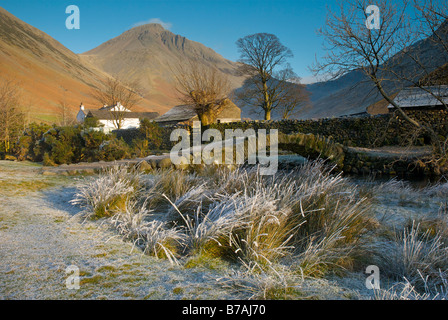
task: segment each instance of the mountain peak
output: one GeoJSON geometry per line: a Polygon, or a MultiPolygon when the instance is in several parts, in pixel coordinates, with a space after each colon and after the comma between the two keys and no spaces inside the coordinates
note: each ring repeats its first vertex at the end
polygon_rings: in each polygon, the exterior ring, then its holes
{"type": "Polygon", "coordinates": [[[141,34],[143,33],[160,34],[164,32],[170,32],[164,28],[161,24],[157,23],[147,23],[149,24],[145,24],[134,27],[131,29],[126,32],[128,32],[141,34]]]}
{"type": "Polygon", "coordinates": [[[141,27],[149,30],[162,31],[166,30],[161,24],[157,23],[147,23],[149,24],[145,24],[138,27],[141,27]]]}
{"type": "Polygon", "coordinates": [[[174,68],[180,63],[196,62],[207,67],[213,66],[229,77],[234,88],[239,87],[244,80],[237,72],[238,64],[224,58],[213,50],[198,42],[192,41],[181,35],[175,34],[157,23],[150,23],[135,27],[83,54],[82,57],[97,68],[109,74],[118,75],[122,78],[138,82],[150,98],[153,105],[158,107],[157,112],[163,113],[179,103],[178,95],[175,86],[174,68]]]}

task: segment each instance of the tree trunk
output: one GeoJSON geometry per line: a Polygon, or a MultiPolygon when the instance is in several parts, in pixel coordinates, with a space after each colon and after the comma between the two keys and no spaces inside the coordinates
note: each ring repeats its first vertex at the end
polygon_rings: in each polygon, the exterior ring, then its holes
{"type": "Polygon", "coordinates": [[[214,110],[209,109],[202,112],[199,115],[198,113],[198,117],[200,121],[202,126],[207,126],[215,122],[216,120],[216,115],[214,111],[214,110]]]}
{"type": "Polygon", "coordinates": [[[265,120],[271,120],[271,110],[269,109],[265,109],[265,120]]]}

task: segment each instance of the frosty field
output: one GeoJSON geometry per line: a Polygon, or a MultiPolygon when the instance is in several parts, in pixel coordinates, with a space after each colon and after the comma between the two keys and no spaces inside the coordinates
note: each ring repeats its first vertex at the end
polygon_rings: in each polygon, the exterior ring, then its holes
{"type": "MultiPolygon", "coordinates": [[[[79,185],[93,183],[98,176],[74,176],[42,175],[40,165],[23,162],[0,161],[0,299],[391,299],[440,299],[446,296],[447,251],[445,241],[448,235],[446,206],[447,184],[441,183],[421,189],[401,182],[355,182],[346,177],[342,183],[358,186],[357,196],[369,198],[368,218],[373,227],[362,231],[362,241],[351,242],[349,247],[340,244],[328,246],[328,251],[319,251],[319,243],[308,239],[306,244],[301,241],[276,244],[272,239],[262,251],[257,251],[264,236],[259,233],[255,247],[247,245],[249,238],[245,236],[241,250],[252,254],[231,258],[210,249],[212,244],[192,246],[190,235],[181,222],[174,227],[182,230],[182,248],[173,249],[173,260],[156,250],[146,250],[141,237],[133,238],[122,232],[123,221],[110,223],[110,217],[93,219],[86,209],[70,203],[79,193],[79,185]],[[381,272],[381,290],[369,290],[365,284],[366,279],[365,268],[369,265],[378,265],[381,272]],[[68,274],[65,269],[72,264],[79,269],[80,289],[69,289],[66,285],[68,274]],[[304,257],[321,259],[310,269],[305,268],[304,257]],[[336,258],[341,253],[352,262],[344,265],[336,258]],[[303,243],[303,248],[297,249],[303,243]]],[[[171,215],[191,209],[191,204],[172,200],[176,210],[166,204],[152,208],[165,208],[171,215]]],[[[149,212],[143,220],[159,219],[163,212],[149,212]]],[[[294,232],[307,225],[309,219],[302,226],[292,228],[294,232]]],[[[149,173],[145,179],[153,180],[149,173]]]]}

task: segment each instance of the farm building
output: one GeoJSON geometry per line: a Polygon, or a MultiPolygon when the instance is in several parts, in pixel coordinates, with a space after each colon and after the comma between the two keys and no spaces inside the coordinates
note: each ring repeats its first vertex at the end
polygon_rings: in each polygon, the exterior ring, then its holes
{"type": "Polygon", "coordinates": [[[156,112],[133,112],[125,107],[118,103],[114,106],[104,106],[97,110],[86,110],[83,104],[81,103],[80,109],[77,115],[77,121],[81,123],[84,122],[85,118],[92,117],[97,118],[99,122],[103,125],[102,130],[108,132],[118,129],[119,126],[121,129],[138,128],[140,124],[140,119],[147,119],[152,120],[158,117],[159,114],[156,112]]]}
{"type": "MultiPolygon", "coordinates": [[[[448,106],[448,86],[444,85],[445,86],[431,86],[419,88],[420,87],[411,87],[405,88],[398,93],[394,100],[398,105],[405,110],[437,110],[445,108],[444,104],[448,106]]],[[[388,109],[390,112],[394,108],[392,104],[388,104],[388,109]]]]}
{"type": "MultiPolygon", "coordinates": [[[[161,125],[165,126],[179,124],[190,124],[194,121],[199,121],[198,116],[195,109],[192,105],[180,105],[174,107],[164,114],[154,120],[161,125]]],[[[241,121],[241,109],[228,99],[224,99],[224,104],[222,109],[217,116],[216,122],[220,123],[224,123],[241,121]]]]}

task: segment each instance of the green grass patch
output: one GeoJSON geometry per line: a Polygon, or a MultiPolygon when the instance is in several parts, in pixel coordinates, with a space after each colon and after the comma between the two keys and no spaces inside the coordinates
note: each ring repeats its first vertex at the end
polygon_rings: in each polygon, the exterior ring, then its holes
{"type": "Polygon", "coordinates": [[[229,263],[217,257],[215,257],[205,254],[198,254],[200,255],[195,255],[191,257],[185,262],[184,267],[188,269],[195,268],[204,268],[212,270],[223,270],[227,269],[230,265],[229,263]]]}
{"type": "Polygon", "coordinates": [[[102,266],[97,269],[97,272],[114,272],[118,270],[113,266],[102,266]]]}
{"type": "Polygon", "coordinates": [[[1,180],[1,193],[10,192],[14,192],[14,194],[18,195],[25,192],[35,192],[55,186],[56,184],[53,182],[42,180],[35,179],[31,180],[21,180],[17,181],[11,180],[1,180]]]}

